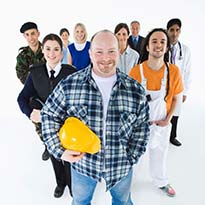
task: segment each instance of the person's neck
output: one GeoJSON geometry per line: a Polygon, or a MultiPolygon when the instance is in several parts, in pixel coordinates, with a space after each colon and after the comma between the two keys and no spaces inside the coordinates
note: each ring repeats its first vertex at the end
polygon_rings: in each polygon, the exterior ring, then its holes
{"type": "Polygon", "coordinates": [[[171,42],[171,45],[175,46],[178,42],[179,41],[173,41],[175,42],[171,42]]]}
{"type": "Polygon", "coordinates": [[[82,40],[76,40],[76,43],[79,44],[84,44],[86,42],[82,40]]]}
{"type": "Polygon", "coordinates": [[[92,68],[92,70],[96,76],[97,75],[99,77],[104,78],[108,78],[114,75],[116,75],[116,69],[114,69],[108,73],[98,71],[98,69],[92,68]]]}
{"type": "Polygon", "coordinates": [[[125,51],[127,47],[127,44],[122,43],[121,45],[120,43],[120,54],[123,54],[125,51]]]}
{"type": "Polygon", "coordinates": [[[64,41],[63,44],[64,47],[67,48],[69,44],[69,41],[64,41]]]}
{"type": "Polygon", "coordinates": [[[48,65],[50,69],[54,70],[59,63],[59,62],[54,64],[48,63],[46,64],[48,65]]]}
{"type": "Polygon", "coordinates": [[[164,61],[163,58],[159,58],[161,59],[148,59],[147,62],[148,67],[149,67],[153,70],[158,70],[164,65],[164,61]]]}
{"type": "Polygon", "coordinates": [[[136,38],[140,35],[138,34],[136,35],[131,35],[135,38],[136,38]]]}
{"type": "Polygon", "coordinates": [[[33,46],[29,46],[34,53],[36,53],[39,47],[39,41],[37,44],[33,46]]]}

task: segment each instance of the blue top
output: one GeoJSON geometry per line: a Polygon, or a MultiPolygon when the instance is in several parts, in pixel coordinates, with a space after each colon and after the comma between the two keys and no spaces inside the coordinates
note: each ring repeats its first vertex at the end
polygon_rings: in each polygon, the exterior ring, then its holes
{"type": "Polygon", "coordinates": [[[79,70],[83,69],[87,67],[90,63],[89,51],[90,47],[90,43],[91,42],[87,41],[85,46],[83,50],[78,51],[75,47],[74,43],[73,43],[68,46],[70,54],[71,54],[72,60],[72,65],[76,67],[78,71],[79,70]]]}
{"type": "Polygon", "coordinates": [[[64,121],[71,116],[76,117],[83,122],[94,131],[101,141],[101,150],[95,154],[85,154],[81,160],[75,163],[72,163],[72,167],[80,173],[96,180],[101,180],[103,170],[106,170],[104,177],[108,190],[127,175],[133,164],[137,163],[140,156],[145,152],[149,134],[149,109],[145,94],[145,91],[141,85],[136,81],[117,69],[117,80],[114,86],[113,86],[107,111],[106,126],[106,142],[103,136],[103,109],[102,96],[98,87],[91,74],[91,68],[89,67],[73,74],[59,83],[53,93],[48,98],[41,113],[42,119],[42,131],[44,141],[49,151],[55,158],[60,159],[65,150],[61,145],[58,136],[58,132],[64,121]]]}
{"type": "Polygon", "coordinates": [[[63,55],[62,64],[68,64],[68,48],[63,47],[63,55]]]}

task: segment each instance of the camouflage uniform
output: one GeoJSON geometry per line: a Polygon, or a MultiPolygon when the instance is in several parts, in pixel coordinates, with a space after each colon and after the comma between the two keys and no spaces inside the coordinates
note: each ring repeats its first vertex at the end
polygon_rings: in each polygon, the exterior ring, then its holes
{"type": "MultiPolygon", "coordinates": [[[[16,70],[16,71],[17,76],[24,85],[25,82],[29,72],[29,68],[32,64],[41,62],[45,62],[44,56],[42,52],[41,45],[42,45],[39,41],[39,47],[36,53],[33,52],[29,46],[23,47],[22,46],[19,50],[19,53],[17,57],[16,70]]],[[[39,123],[35,123],[33,122],[35,126],[36,130],[37,133],[42,141],[43,141],[42,137],[41,128],[41,124],[39,123]]]]}
{"type": "Polygon", "coordinates": [[[29,46],[25,47],[21,47],[19,50],[19,53],[17,57],[16,70],[17,77],[18,77],[23,84],[24,84],[26,79],[29,72],[29,66],[35,63],[44,62],[45,62],[44,56],[42,52],[41,46],[41,42],[40,45],[36,53],[33,52],[29,46]]]}

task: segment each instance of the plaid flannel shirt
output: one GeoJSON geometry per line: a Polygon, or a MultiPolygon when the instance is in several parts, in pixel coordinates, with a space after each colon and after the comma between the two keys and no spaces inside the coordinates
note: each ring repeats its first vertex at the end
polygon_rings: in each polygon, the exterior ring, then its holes
{"type": "Polygon", "coordinates": [[[106,128],[106,142],[103,142],[103,106],[101,94],[94,80],[91,75],[91,67],[77,72],[69,76],[58,84],[51,95],[47,99],[41,113],[42,121],[42,129],[43,137],[49,151],[55,158],[60,159],[65,150],[61,145],[57,133],[67,117],[75,116],[82,121],[98,135],[101,141],[101,150],[95,154],[87,154],[78,162],[72,163],[72,167],[82,174],[90,177],[100,182],[102,175],[106,182],[106,188],[109,189],[127,175],[133,164],[137,163],[140,156],[145,152],[149,134],[149,109],[145,94],[144,88],[138,83],[125,74],[121,72],[117,68],[117,80],[112,90],[107,111],[106,128]]]}

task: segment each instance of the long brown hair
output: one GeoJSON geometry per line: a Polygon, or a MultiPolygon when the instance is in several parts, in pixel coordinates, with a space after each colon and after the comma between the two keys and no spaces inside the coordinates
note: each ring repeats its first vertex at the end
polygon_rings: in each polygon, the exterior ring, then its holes
{"type": "Polygon", "coordinates": [[[167,39],[167,50],[165,54],[164,55],[164,61],[167,71],[167,82],[166,95],[164,99],[165,99],[166,102],[166,97],[168,96],[170,87],[170,74],[168,62],[169,60],[170,41],[166,30],[162,28],[154,28],[156,29],[151,30],[146,37],[143,42],[143,44],[140,57],[139,63],[141,63],[147,60],[148,60],[149,53],[146,48],[148,46],[150,39],[151,35],[156,32],[162,32],[166,35],[167,39]]]}

